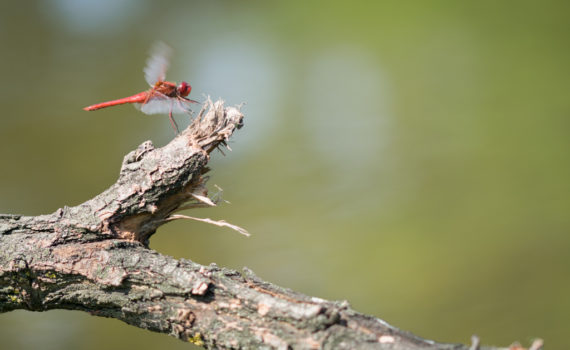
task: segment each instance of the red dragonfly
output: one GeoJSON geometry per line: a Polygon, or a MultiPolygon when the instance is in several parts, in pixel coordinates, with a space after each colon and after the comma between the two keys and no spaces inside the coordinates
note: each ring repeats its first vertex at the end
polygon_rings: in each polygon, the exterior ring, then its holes
{"type": "Polygon", "coordinates": [[[171,51],[170,47],[163,43],[157,43],[154,47],[150,56],[144,69],[145,79],[151,87],[149,90],[127,97],[93,105],[83,108],[87,111],[90,111],[117,105],[130,103],[146,114],[168,114],[172,126],[176,133],[178,133],[178,127],[173,117],[173,113],[191,113],[190,107],[192,103],[197,103],[199,102],[186,98],[191,92],[191,87],[189,83],[182,81],[177,87],[176,83],[165,81],[165,77],[170,61],[171,51]]]}

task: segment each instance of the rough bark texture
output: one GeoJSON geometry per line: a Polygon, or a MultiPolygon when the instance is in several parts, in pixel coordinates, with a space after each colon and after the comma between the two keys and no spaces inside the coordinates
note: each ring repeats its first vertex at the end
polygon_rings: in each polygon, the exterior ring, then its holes
{"type": "Polygon", "coordinates": [[[224,108],[223,102],[207,103],[192,125],[164,147],[156,150],[149,140],[125,156],[118,181],[98,196],[76,207],[65,207],[52,214],[33,217],[14,215],[0,215],[0,312],[22,309],[37,311],[63,309],[87,311],[93,315],[116,318],[134,326],[166,334],[209,348],[246,349],[258,348],[271,349],[478,349],[478,343],[471,346],[435,343],[397,329],[377,318],[356,312],[345,302],[333,302],[311,297],[262,281],[246,268],[242,273],[212,265],[202,266],[185,259],[177,260],[148,249],[148,239],[161,224],[177,217],[174,213],[184,208],[207,205],[205,183],[209,153],[226,142],[233,132],[242,125],[243,116],[237,107],[224,108]]]}

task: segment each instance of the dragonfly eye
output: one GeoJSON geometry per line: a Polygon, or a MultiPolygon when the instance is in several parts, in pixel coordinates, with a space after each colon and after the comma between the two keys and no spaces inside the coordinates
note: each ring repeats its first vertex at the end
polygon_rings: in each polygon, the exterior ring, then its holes
{"type": "Polygon", "coordinates": [[[180,83],[177,89],[178,89],[178,93],[182,96],[186,96],[190,94],[191,90],[191,88],[190,84],[187,83],[183,81],[183,82],[180,83]]]}

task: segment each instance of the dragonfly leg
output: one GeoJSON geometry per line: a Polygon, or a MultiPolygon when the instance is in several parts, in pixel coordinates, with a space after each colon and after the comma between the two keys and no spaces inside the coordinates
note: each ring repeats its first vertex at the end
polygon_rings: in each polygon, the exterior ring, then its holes
{"type": "Polygon", "coordinates": [[[169,112],[169,119],[174,130],[176,135],[180,134],[179,133],[178,125],[173,117],[172,108],[169,112]]]}
{"type": "Polygon", "coordinates": [[[193,103],[199,104],[201,103],[195,100],[190,99],[182,96],[179,96],[179,97],[181,100],[193,103]]]}

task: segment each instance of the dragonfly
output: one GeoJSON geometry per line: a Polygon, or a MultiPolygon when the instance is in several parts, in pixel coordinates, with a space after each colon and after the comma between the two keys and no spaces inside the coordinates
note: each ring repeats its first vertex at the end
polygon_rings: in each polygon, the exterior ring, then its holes
{"type": "Polygon", "coordinates": [[[144,69],[145,80],[150,85],[150,89],[128,97],[100,103],[88,106],[82,109],[87,111],[91,111],[113,106],[125,104],[132,104],[146,114],[168,114],[172,126],[176,134],[179,134],[178,126],[173,116],[174,113],[182,114],[180,113],[191,114],[190,106],[198,101],[187,98],[191,91],[191,85],[183,80],[179,85],[173,82],[166,81],[166,72],[169,66],[172,49],[166,44],[160,42],[154,45],[150,56],[144,69]]]}

